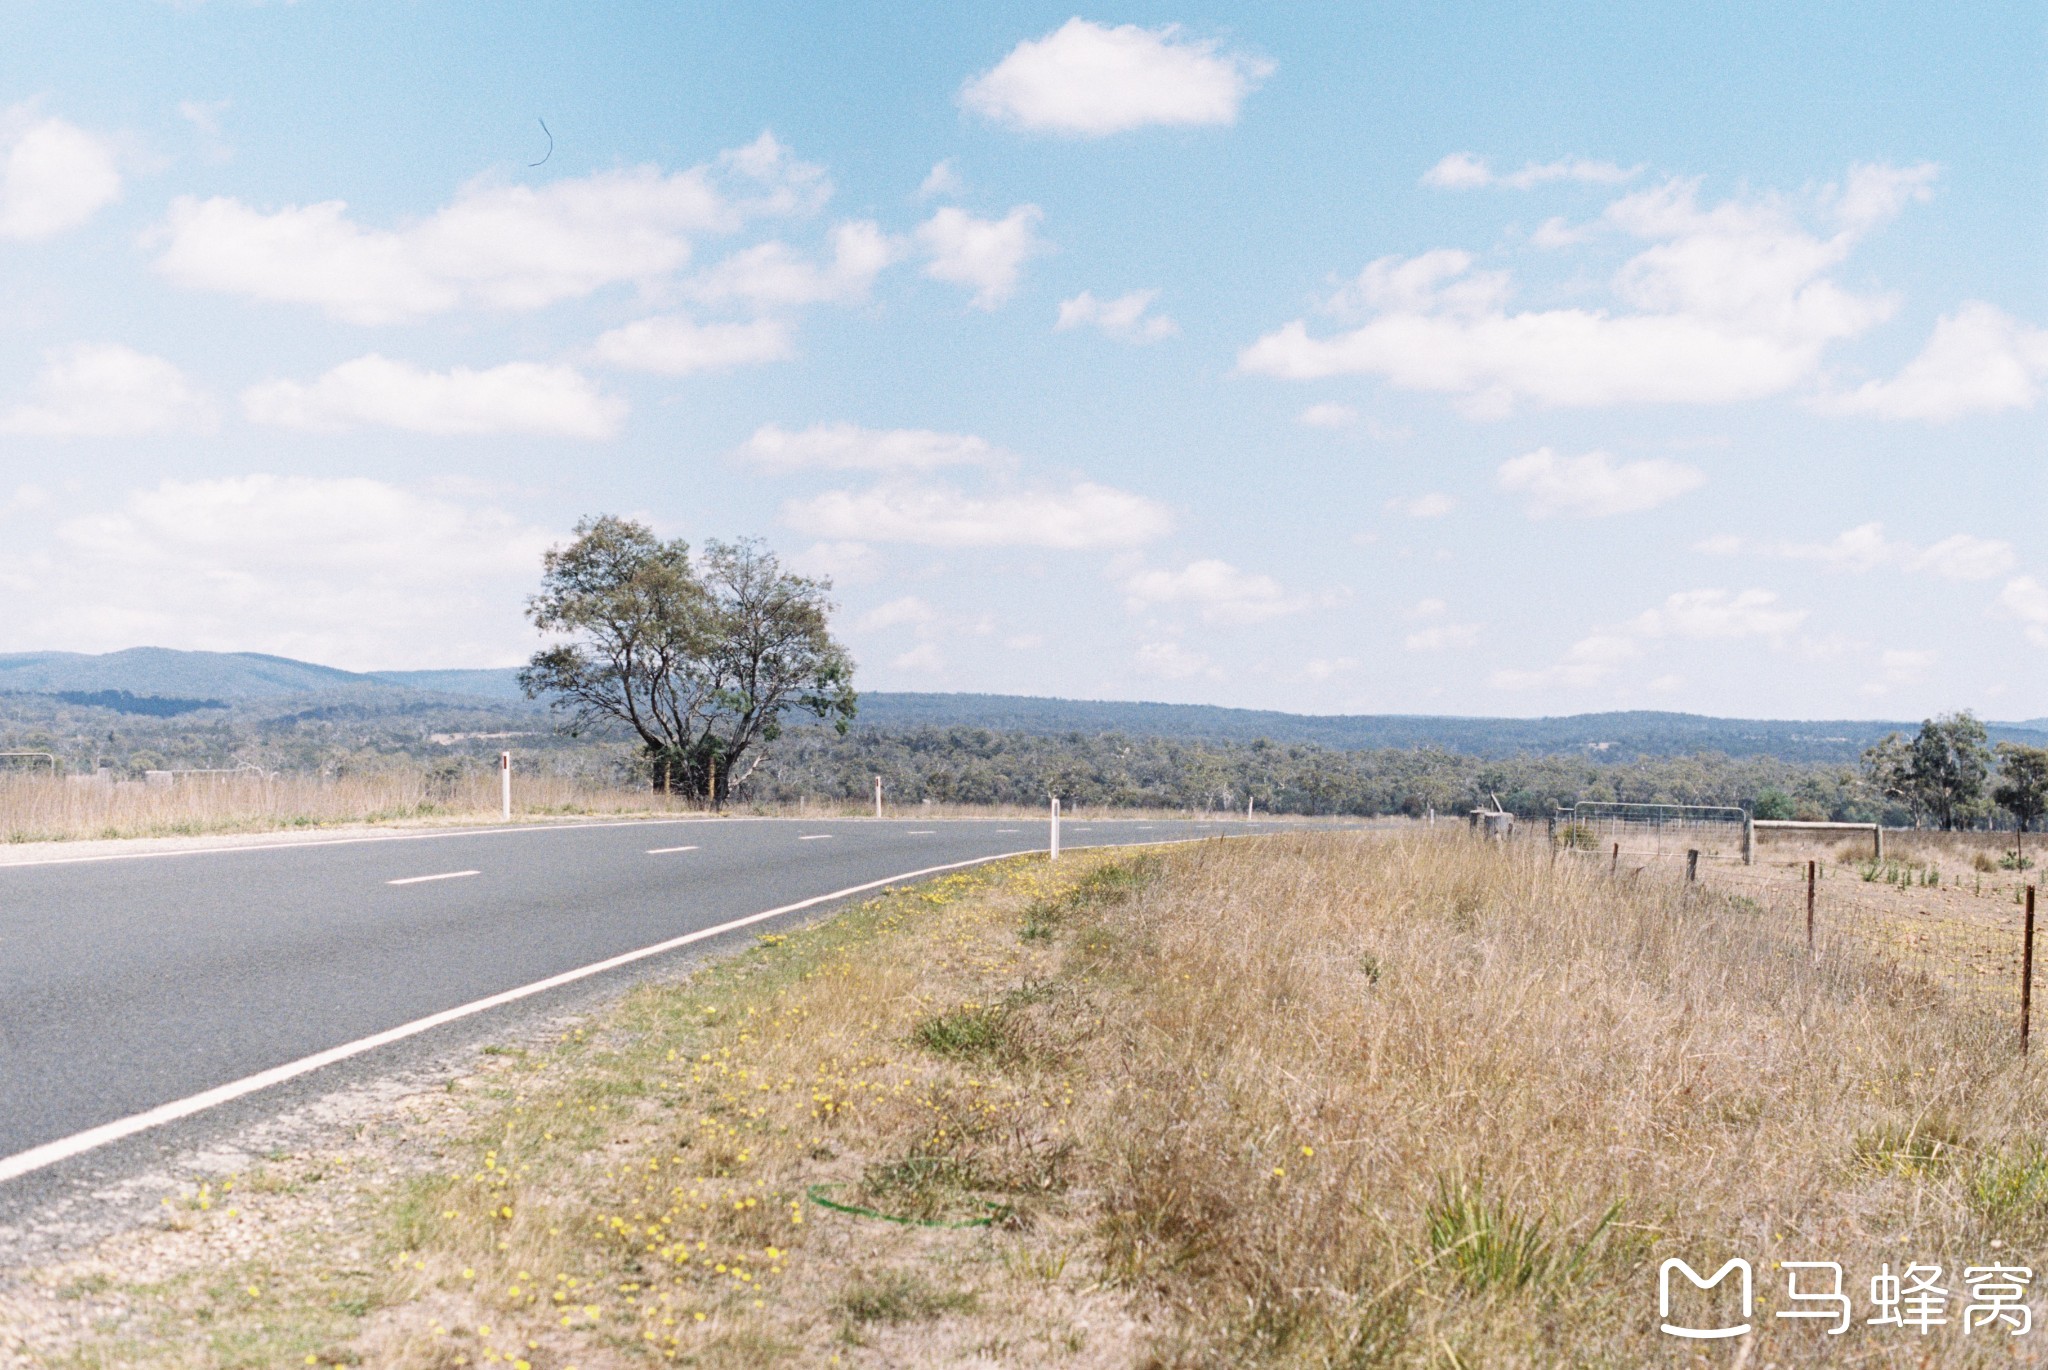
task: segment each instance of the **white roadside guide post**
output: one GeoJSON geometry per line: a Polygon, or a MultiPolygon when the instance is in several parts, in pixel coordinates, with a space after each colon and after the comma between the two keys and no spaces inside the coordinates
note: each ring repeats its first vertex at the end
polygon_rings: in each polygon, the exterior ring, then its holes
{"type": "Polygon", "coordinates": [[[883,802],[882,779],[878,774],[875,778],[875,815],[878,819],[883,817],[883,802]]]}
{"type": "Polygon", "coordinates": [[[511,756],[509,751],[502,751],[500,759],[501,785],[501,807],[503,820],[509,821],[512,815],[511,800],[511,756]]]}
{"type": "Polygon", "coordinates": [[[1049,860],[1058,861],[1060,853],[1060,825],[1061,807],[1059,798],[1055,795],[1050,798],[1050,827],[1049,860]]]}
{"type": "Polygon", "coordinates": [[[1248,794],[1246,814],[1248,823],[1253,820],[1253,811],[1254,797],[1248,794]]]}

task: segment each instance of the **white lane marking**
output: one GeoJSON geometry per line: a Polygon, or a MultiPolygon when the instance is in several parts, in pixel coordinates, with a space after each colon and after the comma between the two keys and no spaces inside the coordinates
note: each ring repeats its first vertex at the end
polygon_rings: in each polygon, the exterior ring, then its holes
{"type": "Polygon", "coordinates": [[[686,845],[649,849],[645,854],[667,854],[694,851],[700,848],[696,845],[686,845]]]}
{"type": "Polygon", "coordinates": [[[1021,830],[1014,828],[1006,828],[993,830],[997,833],[1015,833],[1021,830]]]}
{"type": "Polygon", "coordinates": [[[460,1019],[765,920],[896,883],[1032,853],[1013,851],[920,869],[856,885],[723,923],[458,1006],[124,1118],[0,1159],[0,1183],[147,1130],[169,1123],[460,1019]]]}
{"type": "Polygon", "coordinates": [[[387,885],[400,886],[481,875],[481,871],[473,869],[389,880],[385,882],[387,885]]]}
{"type": "Polygon", "coordinates": [[[934,835],[934,830],[908,830],[907,835],[934,835]]]}
{"type": "Polygon", "coordinates": [[[827,840],[834,836],[833,834],[809,834],[799,836],[798,840],[806,841],[815,840],[827,840]]]}
{"type": "Polygon", "coordinates": [[[393,841],[407,841],[583,831],[632,826],[786,821],[777,819],[676,818],[672,819],[640,819],[548,825],[522,825],[410,833],[384,833],[355,836],[142,852],[122,852],[36,860],[0,862],[0,871],[95,862],[290,850],[393,841]]]}

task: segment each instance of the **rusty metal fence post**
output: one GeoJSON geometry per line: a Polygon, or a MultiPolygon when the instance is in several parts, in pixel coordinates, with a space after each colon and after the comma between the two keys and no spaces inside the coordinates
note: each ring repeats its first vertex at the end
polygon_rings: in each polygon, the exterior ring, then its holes
{"type": "Polygon", "coordinates": [[[1689,884],[1697,881],[1697,870],[1700,853],[1697,849],[1689,849],[1687,853],[1686,879],[1689,884]]]}

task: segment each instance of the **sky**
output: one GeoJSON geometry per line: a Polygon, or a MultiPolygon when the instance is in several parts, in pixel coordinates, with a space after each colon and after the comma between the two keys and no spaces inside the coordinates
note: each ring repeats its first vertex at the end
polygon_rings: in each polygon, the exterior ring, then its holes
{"type": "Polygon", "coordinates": [[[161,647],[277,653],[359,670],[517,665],[539,645],[521,612],[545,551],[590,514],[625,514],[689,542],[757,536],[801,572],[829,577],[859,687],[1185,701],[1300,711],[1539,715],[1637,707],[1762,717],[2048,716],[2048,34],[2034,4],[1119,6],[519,4],[8,0],[0,100],[0,652],[161,647]]]}

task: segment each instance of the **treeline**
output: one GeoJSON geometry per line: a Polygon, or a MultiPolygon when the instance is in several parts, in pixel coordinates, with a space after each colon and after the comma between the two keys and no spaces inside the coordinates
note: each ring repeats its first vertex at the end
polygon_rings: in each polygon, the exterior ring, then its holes
{"type": "Polygon", "coordinates": [[[857,800],[870,795],[877,774],[894,803],[1039,804],[1054,792],[1071,804],[1241,811],[1250,796],[1263,811],[1309,816],[1457,813],[1494,795],[1510,810],[1533,818],[1583,800],[1747,806],[1768,793],[1799,817],[1848,821],[1907,820],[1852,767],[1716,754],[1610,761],[1564,756],[1483,759],[1430,747],[1341,751],[1308,744],[1205,742],[1096,733],[1043,736],[964,727],[858,728],[843,737],[817,728],[791,730],[766,748],[758,764],[736,786],[736,797],[771,802],[809,796],[857,800]]]}

